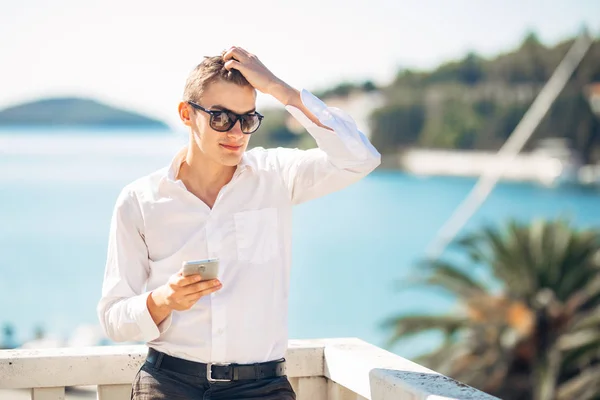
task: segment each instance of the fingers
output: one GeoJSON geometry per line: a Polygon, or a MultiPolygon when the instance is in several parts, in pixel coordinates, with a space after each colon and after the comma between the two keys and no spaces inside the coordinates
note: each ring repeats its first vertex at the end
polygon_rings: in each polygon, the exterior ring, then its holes
{"type": "Polygon", "coordinates": [[[220,285],[214,285],[202,290],[185,295],[184,298],[186,300],[191,300],[196,301],[202,297],[206,296],[219,290],[222,288],[222,285],[218,284],[220,285]]]}
{"type": "Polygon", "coordinates": [[[185,287],[190,285],[201,281],[201,276],[197,274],[184,277],[180,271],[176,276],[176,279],[172,282],[173,286],[181,287],[185,287]]]}
{"type": "MultiPolygon", "coordinates": [[[[186,295],[181,298],[180,302],[186,309],[190,309],[201,297],[207,296],[221,289],[223,285],[219,284],[214,284],[205,289],[194,292],[186,295]]],[[[204,283],[206,282],[201,282],[204,283]]]]}
{"type": "Polygon", "coordinates": [[[181,294],[188,295],[199,292],[214,288],[215,287],[219,288],[223,285],[221,283],[217,278],[212,280],[204,281],[192,284],[185,287],[181,289],[181,294]]]}
{"type": "Polygon", "coordinates": [[[224,64],[224,67],[228,70],[235,69],[241,72],[243,65],[239,62],[233,59],[228,61],[224,64]]]}
{"type": "Polygon", "coordinates": [[[239,61],[243,62],[250,58],[251,54],[244,49],[239,47],[233,46],[223,55],[223,59],[226,61],[233,59],[239,61]]]}

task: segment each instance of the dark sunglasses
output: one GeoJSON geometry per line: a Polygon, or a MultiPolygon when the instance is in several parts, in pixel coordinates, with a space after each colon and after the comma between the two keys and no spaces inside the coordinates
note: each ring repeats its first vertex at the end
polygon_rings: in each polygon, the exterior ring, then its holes
{"type": "Polygon", "coordinates": [[[232,129],[239,119],[240,120],[241,130],[244,134],[250,134],[256,131],[259,127],[264,116],[257,112],[255,112],[244,114],[237,114],[227,110],[209,110],[191,101],[186,102],[194,108],[202,111],[210,115],[210,127],[216,131],[221,132],[226,132],[232,129]]]}

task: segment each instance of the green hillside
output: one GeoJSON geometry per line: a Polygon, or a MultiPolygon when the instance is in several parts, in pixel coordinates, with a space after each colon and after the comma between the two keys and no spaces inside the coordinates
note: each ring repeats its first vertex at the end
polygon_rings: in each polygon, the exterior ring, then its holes
{"type": "MultiPolygon", "coordinates": [[[[383,88],[387,101],[386,106],[374,112],[371,119],[372,136],[374,144],[383,152],[393,152],[404,146],[414,146],[435,148],[497,150],[504,143],[551,75],[573,42],[569,40],[552,47],[546,47],[531,33],[518,49],[489,60],[472,53],[460,60],[445,64],[433,71],[427,72],[404,70],[399,72],[394,82],[383,88]]],[[[585,95],[585,88],[589,84],[600,80],[600,41],[596,40],[568,83],[534,134],[532,144],[538,139],[550,137],[565,137],[582,156],[585,161],[600,161],[600,119],[593,114],[585,95]]]]}
{"type": "MultiPolygon", "coordinates": [[[[401,69],[391,84],[377,88],[369,81],[357,84],[343,83],[318,93],[323,98],[379,90],[385,97],[385,104],[371,114],[370,123],[373,144],[384,154],[395,153],[407,147],[419,147],[453,149],[498,150],[516,126],[573,42],[568,40],[551,47],[544,46],[534,34],[528,34],[518,49],[486,59],[474,53],[467,54],[463,59],[446,63],[431,71],[401,69]]],[[[585,89],[588,84],[600,81],[600,41],[596,40],[572,77],[533,136],[530,144],[547,137],[565,137],[587,163],[600,161],[600,118],[593,114],[585,96],[585,89]]],[[[304,145],[300,138],[291,134],[283,135],[284,125],[263,129],[261,141],[287,145],[304,145]]],[[[270,111],[277,116],[278,111],[270,111]]]]}
{"type": "Polygon", "coordinates": [[[164,122],[135,113],[115,108],[90,99],[74,98],[50,98],[23,104],[0,110],[0,126],[79,126],[102,127],[132,127],[157,128],[168,128],[164,122]]]}

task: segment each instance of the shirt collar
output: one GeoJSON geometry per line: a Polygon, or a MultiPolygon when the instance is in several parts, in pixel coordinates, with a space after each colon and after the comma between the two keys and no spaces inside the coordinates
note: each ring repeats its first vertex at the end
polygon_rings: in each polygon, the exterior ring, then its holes
{"type": "MultiPolygon", "coordinates": [[[[187,153],[188,146],[186,145],[179,150],[173,158],[166,172],[166,175],[162,178],[165,178],[169,181],[174,182],[178,181],[177,177],[178,173],[187,153]]],[[[238,174],[249,168],[252,168],[247,152],[244,152],[241,160],[237,167],[235,174],[238,174]]]]}

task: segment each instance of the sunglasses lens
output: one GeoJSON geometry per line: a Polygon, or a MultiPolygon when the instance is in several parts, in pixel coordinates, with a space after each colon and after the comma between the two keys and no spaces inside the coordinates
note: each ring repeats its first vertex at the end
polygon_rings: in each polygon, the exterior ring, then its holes
{"type": "Polygon", "coordinates": [[[260,120],[258,116],[259,115],[244,115],[241,120],[241,124],[242,132],[247,133],[251,133],[257,130],[260,124],[260,120]]]}
{"type": "Polygon", "coordinates": [[[225,112],[221,112],[213,114],[211,122],[211,127],[218,131],[225,131],[230,129],[232,124],[230,123],[234,120],[225,112]]]}

